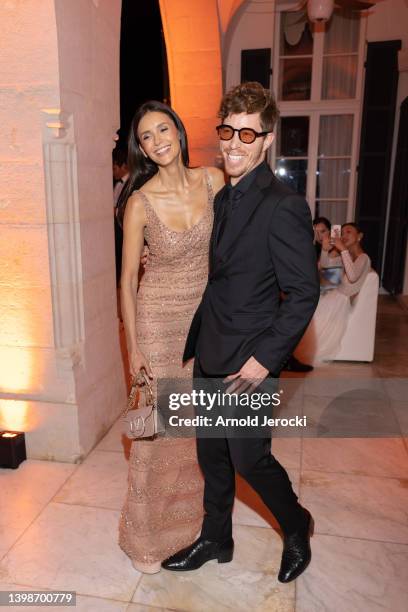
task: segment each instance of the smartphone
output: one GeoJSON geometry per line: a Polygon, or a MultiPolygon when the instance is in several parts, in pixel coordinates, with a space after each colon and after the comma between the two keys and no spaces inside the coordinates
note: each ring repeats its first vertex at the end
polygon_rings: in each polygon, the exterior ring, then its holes
{"type": "Polygon", "coordinates": [[[341,225],[335,224],[334,223],[331,227],[330,235],[332,239],[336,238],[340,238],[341,234],[341,225]]]}

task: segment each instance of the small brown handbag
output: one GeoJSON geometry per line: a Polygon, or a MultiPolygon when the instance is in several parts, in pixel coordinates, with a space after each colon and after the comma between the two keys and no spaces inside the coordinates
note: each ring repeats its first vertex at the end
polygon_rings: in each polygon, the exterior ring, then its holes
{"type": "Polygon", "coordinates": [[[155,405],[153,392],[150,380],[143,370],[141,374],[143,381],[135,377],[133,381],[126,408],[123,413],[123,422],[125,435],[132,440],[142,438],[152,437],[164,431],[159,419],[156,405],[155,405]],[[139,396],[139,406],[135,408],[137,396],[139,396]]]}

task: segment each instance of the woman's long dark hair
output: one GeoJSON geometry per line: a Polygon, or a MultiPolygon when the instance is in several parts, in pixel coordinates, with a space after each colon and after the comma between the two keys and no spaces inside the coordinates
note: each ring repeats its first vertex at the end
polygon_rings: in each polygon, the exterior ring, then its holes
{"type": "Polygon", "coordinates": [[[139,189],[144,184],[158,172],[158,165],[149,158],[144,156],[139,147],[140,143],[137,132],[140,121],[148,112],[160,112],[166,114],[174,123],[180,135],[180,144],[183,163],[185,167],[189,167],[189,157],[187,136],[185,128],[181,120],[174,110],[164,103],[155,100],[151,100],[144,103],[138,108],[132,120],[128,141],[128,158],[129,178],[123,194],[118,212],[118,220],[122,226],[127,200],[135,189],[139,189]]]}
{"type": "MultiPolygon", "coordinates": [[[[323,216],[318,216],[320,217],[316,217],[313,221],[313,227],[320,223],[324,224],[329,231],[331,230],[331,223],[327,218],[323,216]]],[[[318,260],[320,258],[322,249],[322,245],[317,242],[315,244],[316,255],[318,260]]]]}
{"type": "Polygon", "coordinates": [[[352,227],[359,233],[363,233],[360,226],[354,222],[345,222],[347,223],[343,223],[341,227],[342,229],[347,226],[351,226],[352,227]]]}
{"type": "Polygon", "coordinates": [[[320,216],[321,217],[316,217],[313,221],[313,226],[315,226],[320,223],[324,224],[329,231],[331,230],[331,223],[326,217],[320,216]]]}

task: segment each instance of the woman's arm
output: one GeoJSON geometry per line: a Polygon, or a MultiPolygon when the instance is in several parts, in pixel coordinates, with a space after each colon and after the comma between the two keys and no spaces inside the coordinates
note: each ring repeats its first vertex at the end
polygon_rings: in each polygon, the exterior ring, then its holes
{"type": "Polygon", "coordinates": [[[341,256],[343,263],[345,272],[348,279],[350,283],[354,283],[358,281],[367,268],[368,263],[368,256],[364,253],[358,256],[354,262],[348,250],[344,250],[341,252],[341,256]]]}
{"type": "Polygon", "coordinates": [[[121,307],[126,337],[130,372],[132,376],[137,376],[142,368],[152,378],[152,372],[149,363],[136,344],[136,298],[137,294],[140,259],[144,244],[144,228],[146,224],[146,218],[144,204],[140,195],[135,192],[129,199],[126,205],[123,226],[123,241],[121,287],[121,307]]]}

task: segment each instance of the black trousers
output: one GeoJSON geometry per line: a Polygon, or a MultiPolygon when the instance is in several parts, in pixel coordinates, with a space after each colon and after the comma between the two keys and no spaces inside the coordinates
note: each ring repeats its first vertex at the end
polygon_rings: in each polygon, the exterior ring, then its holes
{"type": "MultiPolygon", "coordinates": [[[[235,472],[239,473],[258,494],[279,523],[284,534],[289,534],[297,530],[304,520],[302,509],[292,488],[287,472],[271,454],[271,438],[247,437],[243,438],[231,437],[201,437],[197,430],[197,446],[198,460],[205,478],[204,499],[204,509],[205,513],[201,535],[204,539],[222,542],[232,537],[232,511],[235,494],[235,472]]],[[[198,358],[195,358],[194,375],[195,380],[209,378],[202,370],[198,358]]]]}

